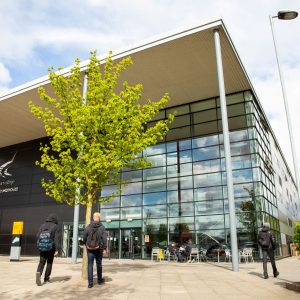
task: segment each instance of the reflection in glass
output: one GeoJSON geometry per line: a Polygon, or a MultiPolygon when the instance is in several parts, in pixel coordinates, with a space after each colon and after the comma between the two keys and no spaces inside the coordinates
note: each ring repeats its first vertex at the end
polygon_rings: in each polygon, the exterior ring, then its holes
{"type": "Polygon", "coordinates": [[[211,159],[218,158],[220,154],[219,153],[219,146],[211,146],[213,147],[208,147],[204,148],[196,149],[193,150],[193,160],[196,161],[207,160],[211,159]]]}
{"type": "Polygon", "coordinates": [[[157,167],[159,168],[154,168],[144,169],[144,180],[148,180],[161,179],[166,177],[166,167],[157,167]]]}
{"type": "Polygon", "coordinates": [[[195,138],[192,139],[192,148],[197,148],[210,146],[217,145],[219,144],[219,140],[218,135],[215,135],[211,136],[207,136],[203,137],[195,138]]]}
{"type": "Polygon", "coordinates": [[[215,172],[219,172],[220,170],[220,160],[218,159],[214,160],[202,161],[194,162],[193,165],[193,173],[195,174],[210,173],[215,172]]]}
{"type": "Polygon", "coordinates": [[[118,220],[120,216],[120,212],[119,208],[115,208],[111,209],[101,209],[100,214],[101,212],[101,219],[104,220],[118,220]]]}
{"type": "Polygon", "coordinates": [[[166,212],[166,205],[156,205],[154,206],[144,206],[143,209],[144,210],[143,212],[144,218],[153,218],[166,217],[167,213],[166,212]]]}
{"type": "Polygon", "coordinates": [[[185,163],[192,162],[192,158],[191,151],[189,150],[185,151],[180,152],[180,162],[181,164],[185,163]]]}
{"type": "Polygon", "coordinates": [[[164,154],[160,155],[152,156],[145,158],[145,160],[150,162],[152,163],[152,167],[162,166],[166,165],[166,155],[164,154]]]}
{"type": "Polygon", "coordinates": [[[144,181],[143,187],[144,193],[155,192],[161,191],[165,191],[166,189],[166,180],[164,179],[162,180],[144,181]]]}
{"type": "Polygon", "coordinates": [[[144,153],[145,156],[150,156],[155,155],[162,154],[166,152],[166,147],[165,143],[160,143],[162,144],[159,144],[146,148],[143,153],[144,153]]]}
{"type": "Polygon", "coordinates": [[[140,194],[135,194],[137,195],[122,196],[121,199],[121,205],[122,207],[131,206],[138,206],[142,204],[142,195],[140,194]]]}
{"type": "Polygon", "coordinates": [[[124,181],[128,182],[142,181],[142,170],[134,170],[136,171],[124,172],[122,174],[122,180],[126,180],[124,181]]]}
{"type": "Polygon", "coordinates": [[[185,177],[180,177],[180,188],[183,189],[188,189],[193,188],[193,178],[192,176],[189,176],[185,177]]]}
{"type": "Polygon", "coordinates": [[[218,215],[202,216],[198,216],[195,218],[196,224],[196,229],[199,230],[216,229],[220,228],[224,228],[224,215],[222,214],[223,215],[218,215]]]}
{"type": "Polygon", "coordinates": [[[157,193],[153,193],[145,194],[143,196],[143,204],[146,205],[150,205],[161,204],[166,203],[166,192],[161,192],[157,193]]]}
{"type": "Polygon", "coordinates": [[[180,176],[183,176],[192,175],[192,164],[190,163],[186,163],[188,164],[181,164],[180,167],[180,176]]]}
{"type": "Polygon", "coordinates": [[[194,203],[177,203],[175,204],[169,204],[168,207],[168,214],[170,217],[187,216],[193,216],[194,214],[194,203]]]}
{"type": "Polygon", "coordinates": [[[223,197],[222,186],[215,186],[217,187],[212,187],[197,189],[195,189],[194,193],[195,197],[195,201],[201,201],[218,199],[222,199],[223,197]]]}
{"type": "Polygon", "coordinates": [[[212,174],[195,175],[194,178],[194,186],[195,188],[202,187],[218,185],[222,184],[221,183],[221,174],[219,173],[210,173],[212,174]]]}
{"type": "Polygon", "coordinates": [[[195,205],[195,214],[198,215],[207,215],[218,214],[222,214],[224,213],[223,206],[223,200],[216,200],[212,201],[208,201],[196,202],[195,205]]]}
{"type": "Polygon", "coordinates": [[[178,175],[178,166],[176,165],[170,165],[172,166],[168,166],[167,169],[167,177],[177,177],[178,175]]]}
{"type": "Polygon", "coordinates": [[[167,165],[170,165],[177,164],[178,161],[177,152],[172,152],[174,153],[167,153],[167,165]]]}
{"type": "Polygon", "coordinates": [[[126,207],[121,209],[121,218],[124,219],[141,219],[141,207],[126,207]]]}
{"type": "Polygon", "coordinates": [[[142,182],[135,182],[133,183],[129,183],[126,185],[122,185],[122,195],[134,194],[138,194],[142,193],[142,182]]]}

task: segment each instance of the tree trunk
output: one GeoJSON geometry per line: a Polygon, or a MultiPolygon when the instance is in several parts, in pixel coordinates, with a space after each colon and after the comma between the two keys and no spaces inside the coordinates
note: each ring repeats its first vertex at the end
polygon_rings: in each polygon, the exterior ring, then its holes
{"type": "MultiPolygon", "coordinates": [[[[86,247],[84,247],[83,254],[82,271],[82,279],[87,280],[88,270],[88,263],[87,252],[86,247]]],[[[86,205],[86,211],[85,226],[89,225],[91,221],[92,205],[92,195],[89,194],[88,197],[88,202],[86,205]]]]}

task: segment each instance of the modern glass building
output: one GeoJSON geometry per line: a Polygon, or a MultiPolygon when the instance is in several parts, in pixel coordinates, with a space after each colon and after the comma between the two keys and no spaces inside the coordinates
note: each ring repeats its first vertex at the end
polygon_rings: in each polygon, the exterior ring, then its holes
{"type": "MultiPolygon", "coordinates": [[[[109,203],[94,206],[92,210],[101,212],[102,220],[109,233],[110,258],[149,258],[153,246],[166,247],[172,240],[180,244],[190,239],[200,247],[205,248],[214,243],[230,245],[229,217],[222,127],[213,35],[214,28],[220,31],[231,149],[238,247],[255,246],[258,232],[263,222],[269,222],[281,246],[278,255],[286,255],[291,234],[293,221],[299,217],[298,194],[294,180],[254,90],[239,58],[223,22],[219,20],[191,29],[168,35],[115,55],[115,60],[131,54],[134,62],[133,67],[126,71],[124,79],[132,83],[143,82],[145,98],[157,99],[165,92],[170,92],[171,100],[168,107],[159,113],[153,122],[164,118],[171,112],[177,112],[165,141],[147,149],[141,154],[153,163],[152,167],[134,171],[125,170],[119,175],[128,183],[122,187],[122,194],[109,203]]],[[[43,85],[50,90],[49,83],[45,77],[9,92],[1,97],[0,106],[2,133],[0,139],[0,166],[10,162],[9,175],[0,176],[0,253],[9,253],[12,221],[24,220],[25,226],[22,250],[24,254],[35,254],[35,233],[49,212],[57,212],[61,223],[63,255],[70,256],[72,250],[73,208],[58,204],[46,196],[40,185],[40,178],[50,176],[33,163],[39,158],[38,145],[45,135],[41,124],[30,114],[26,104],[30,98],[37,102],[37,86],[43,85]]],[[[106,185],[101,196],[108,196],[121,186],[106,185]]],[[[84,227],[84,208],[80,208],[80,234],[84,227]]]]}

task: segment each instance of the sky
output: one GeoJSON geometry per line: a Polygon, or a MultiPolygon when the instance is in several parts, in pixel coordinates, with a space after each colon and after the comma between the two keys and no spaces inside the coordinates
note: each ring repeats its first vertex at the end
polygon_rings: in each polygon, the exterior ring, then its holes
{"type": "MultiPolygon", "coordinates": [[[[289,136],[273,42],[270,28],[269,15],[277,15],[278,10],[289,9],[300,12],[300,1],[294,0],[167,0],[116,0],[112,1],[104,0],[0,0],[0,95],[10,89],[45,75],[49,67],[67,67],[73,64],[77,57],[82,60],[88,59],[90,51],[97,49],[99,54],[106,54],[111,50],[116,53],[119,48],[129,49],[133,45],[157,35],[178,29],[194,27],[216,19],[223,19],[270,123],[293,173],[293,163],[289,136]]],[[[296,153],[299,161],[297,170],[300,170],[300,137],[299,133],[300,123],[300,15],[297,19],[288,21],[274,19],[274,26],[287,94],[296,153]]]]}

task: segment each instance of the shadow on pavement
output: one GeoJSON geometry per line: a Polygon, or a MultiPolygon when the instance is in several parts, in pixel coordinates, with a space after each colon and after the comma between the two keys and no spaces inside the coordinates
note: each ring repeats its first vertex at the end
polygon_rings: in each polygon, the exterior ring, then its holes
{"type": "Polygon", "coordinates": [[[73,277],[69,276],[62,276],[60,277],[52,277],[51,280],[52,283],[57,282],[66,282],[68,281],[73,277]]]}

